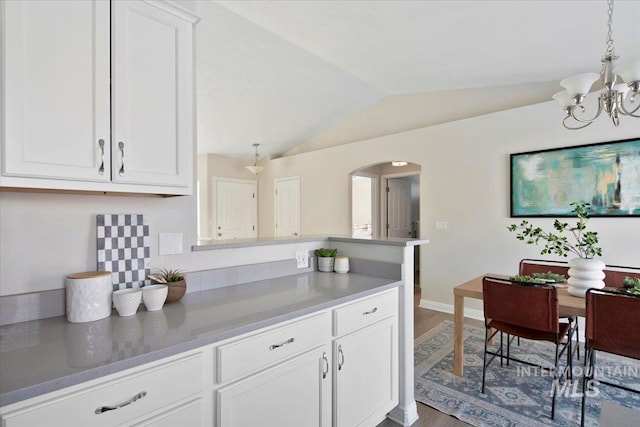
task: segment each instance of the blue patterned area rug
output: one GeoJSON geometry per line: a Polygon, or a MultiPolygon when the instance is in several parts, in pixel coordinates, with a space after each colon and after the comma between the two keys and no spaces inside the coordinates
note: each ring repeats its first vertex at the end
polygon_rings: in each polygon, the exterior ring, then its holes
{"type": "MultiPolygon", "coordinates": [[[[555,420],[550,420],[552,379],[548,371],[544,371],[515,362],[501,367],[497,357],[487,369],[485,394],[480,393],[482,374],[484,329],[465,326],[464,359],[464,377],[458,377],[452,374],[453,360],[453,322],[445,321],[417,339],[415,343],[415,397],[418,401],[475,426],[511,426],[515,427],[556,426],[580,426],[581,384],[575,379],[581,375],[584,356],[582,350],[580,362],[574,362],[574,383],[561,384],[557,397],[555,420]]],[[[636,417],[632,425],[640,425],[640,395],[597,384],[591,396],[587,399],[586,426],[599,426],[601,402],[612,402],[625,408],[625,418],[636,417]]],[[[612,381],[616,381],[640,390],[640,364],[625,358],[598,353],[597,372],[612,381]]],[[[554,350],[553,344],[522,340],[520,346],[512,343],[511,350],[515,357],[545,366],[552,365],[554,350]]]]}

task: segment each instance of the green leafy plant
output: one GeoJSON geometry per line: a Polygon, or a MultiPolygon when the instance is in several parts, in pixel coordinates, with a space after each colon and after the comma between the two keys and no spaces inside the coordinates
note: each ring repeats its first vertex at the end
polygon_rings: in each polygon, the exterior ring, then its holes
{"type": "Polygon", "coordinates": [[[591,204],[583,202],[572,202],[573,210],[578,219],[574,227],[557,219],[553,223],[554,232],[546,232],[539,227],[535,227],[524,219],[519,225],[513,224],[508,227],[508,231],[517,232],[517,239],[524,241],[528,244],[537,244],[541,241],[545,242],[545,245],[541,252],[542,255],[551,254],[567,257],[569,253],[573,253],[581,258],[591,258],[602,255],[602,248],[598,247],[599,238],[597,232],[589,231],[585,230],[589,219],[588,210],[591,204]],[[568,237],[563,233],[568,232],[575,242],[570,242],[568,237]]]}
{"type": "Polygon", "coordinates": [[[158,283],[164,284],[174,282],[178,282],[184,280],[184,274],[181,270],[175,269],[160,269],[159,273],[153,274],[148,275],[148,278],[158,283]]]}
{"type": "Polygon", "coordinates": [[[518,275],[510,277],[510,280],[521,282],[532,283],[563,283],[567,280],[564,276],[557,274],[553,273],[549,271],[545,273],[539,272],[532,273],[531,275],[518,275]]]}
{"type": "Polygon", "coordinates": [[[640,278],[634,278],[627,276],[624,279],[623,284],[624,288],[630,293],[636,295],[640,295],[640,278]]]}
{"type": "Polygon", "coordinates": [[[321,248],[315,250],[315,255],[319,257],[335,257],[337,253],[337,249],[331,248],[321,248]]]}

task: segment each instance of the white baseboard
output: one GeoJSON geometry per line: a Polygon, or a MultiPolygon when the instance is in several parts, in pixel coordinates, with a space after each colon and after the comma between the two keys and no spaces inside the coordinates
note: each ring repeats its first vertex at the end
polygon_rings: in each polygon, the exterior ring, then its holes
{"type": "MultiPolygon", "coordinates": [[[[455,313],[453,305],[427,300],[422,298],[418,307],[451,314],[455,313]]],[[[484,320],[484,315],[482,310],[471,309],[465,308],[464,313],[466,318],[469,318],[482,321],[484,320]]]]}

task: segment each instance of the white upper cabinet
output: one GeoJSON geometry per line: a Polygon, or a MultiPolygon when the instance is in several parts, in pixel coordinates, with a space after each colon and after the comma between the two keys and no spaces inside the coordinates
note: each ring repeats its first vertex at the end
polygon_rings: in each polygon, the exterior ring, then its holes
{"type": "Polygon", "coordinates": [[[89,1],[74,2],[56,1],[4,1],[4,92],[3,175],[14,177],[34,177],[46,179],[66,179],[110,182],[110,135],[109,44],[109,3],[89,1]]]}
{"type": "Polygon", "coordinates": [[[2,137],[2,171],[0,186],[68,190],[144,193],[176,195],[192,193],[194,153],[193,26],[198,19],[166,2],[92,0],[88,1],[2,1],[5,45],[3,75],[6,98],[3,106],[4,130],[2,137]]]}
{"type": "Polygon", "coordinates": [[[193,73],[192,23],[153,5],[139,1],[117,1],[112,3],[112,41],[113,159],[113,178],[115,182],[185,187],[191,186],[192,177],[191,173],[193,160],[191,144],[184,144],[183,140],[193,142],[193,86],[191,77],[193,73]]]}

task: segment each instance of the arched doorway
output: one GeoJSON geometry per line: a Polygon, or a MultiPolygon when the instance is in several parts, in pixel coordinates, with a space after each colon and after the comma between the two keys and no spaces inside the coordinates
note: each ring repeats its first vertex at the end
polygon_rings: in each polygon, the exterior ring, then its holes
{"type": "MultiPolygon", "coordinates": [[[[421,166],[410,162],[396,162],[389,161],[365,166],[354,171],[350,174],[351,182],[351,233],[353,238],[420,238],[420,186],[421,166]]],[[[417,285],[419,277],[420,257],[419,246],[415,246],[414,266],[417,285]]]]}

